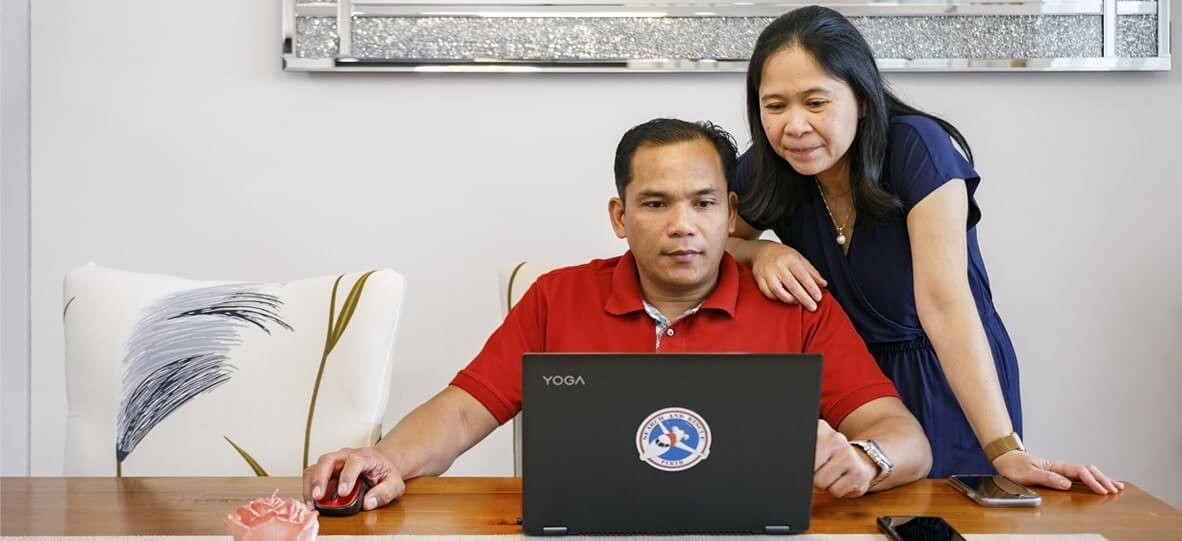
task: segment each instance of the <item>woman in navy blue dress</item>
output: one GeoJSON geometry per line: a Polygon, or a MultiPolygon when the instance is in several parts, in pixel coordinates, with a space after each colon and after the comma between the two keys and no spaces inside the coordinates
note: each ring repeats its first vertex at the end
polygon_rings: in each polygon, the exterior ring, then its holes
{"type": "Polygon", "coordinates": [[[741,223],[727,246],[736,258],[751,265],[763,294],[814,309],[824,286],[841,303],[885,374],[893,380],[903,400],[925,428],[933,450],[932,478],[961,473],[1000,473],[1016,481],[1062,489],[1079,479],[1097,493],[1114,493],[1124,487],[1092,466],[1067,464],[1026,451],[1020,440],[1022,425],[1017,359],[1009,336],[994,306],[974,227],[982,215],[973,197],[981,178],[974,169],[968,144],[954,126],[902,103],[885,88],[868,45],[848,20],[828,8],[808,7],[792,11],[770,24],[758,38],[747,77],[747,108],[754,146],[741,159],[733,189],[741,196],[741,223]],[[783,243],[757,239],[766,228],[774,230],[783,243]]]}

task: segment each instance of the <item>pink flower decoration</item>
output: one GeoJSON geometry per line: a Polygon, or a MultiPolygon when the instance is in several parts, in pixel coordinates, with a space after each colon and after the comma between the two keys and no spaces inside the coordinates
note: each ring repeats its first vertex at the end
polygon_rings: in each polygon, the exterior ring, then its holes
{"type": "Polygon", "coordinates": [[[234,512],[227,515],[223,521],[236,541],[315,541],[318,530],[318,512],[308,509],[304,503],[291,498],[282,499],[277,497],[277,492],[268,498],[260,498],[238,507],[234,512]]]}

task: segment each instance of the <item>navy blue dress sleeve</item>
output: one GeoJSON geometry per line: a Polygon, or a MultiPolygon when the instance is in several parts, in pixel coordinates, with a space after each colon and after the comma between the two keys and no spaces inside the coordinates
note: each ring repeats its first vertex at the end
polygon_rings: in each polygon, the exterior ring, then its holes
{"type": "Polygon", "coordinates": [[[971,228],[979,222],[981,213],[974,196],[981,177],[957,148],[947,132],[935,121],[927,117],[915,115],[893,117],[889,130],[885,177],[890,185],[889,190],[896,194],[902,202],[904,213],[908,214],[925,197],[952,179],[963,179],[966,183],[969,207],[966,227],[971,228]]]}
{"type": "Polygon", "coordinates": [[[745,210],[743,200],[750,192],[754,180],[755,170],[751,149],[747,149],[739,158],[734,172],[731,179],[729,189],[737,194],[739,201],[739,216],[754,228],[763,231],[772,227],[752,218],[745,210]]]}

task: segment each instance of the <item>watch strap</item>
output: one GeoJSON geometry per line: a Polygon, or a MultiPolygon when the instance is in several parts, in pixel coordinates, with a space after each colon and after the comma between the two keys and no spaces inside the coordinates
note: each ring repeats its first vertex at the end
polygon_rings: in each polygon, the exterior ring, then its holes
{"type": "Polygon", "coordinates": [[[983,448],[984,453],[988,462],[991,463],[997,458],[1004,454],[1014,450],[1025,451],[1025,448],[1016,432],[1013,432],[1008,435],[997,439],[991,442],[983,448]]]}
{"type": "Polygon", "coordinates": [[[874,479],[870,482],[869,486],[873,487],[889,476],[893,469],[893,465],[891,461],[874,440],[851,440],[849,443],[863,450],[868,457],[874,462],[878,469],[878,473],[874,479]]]}

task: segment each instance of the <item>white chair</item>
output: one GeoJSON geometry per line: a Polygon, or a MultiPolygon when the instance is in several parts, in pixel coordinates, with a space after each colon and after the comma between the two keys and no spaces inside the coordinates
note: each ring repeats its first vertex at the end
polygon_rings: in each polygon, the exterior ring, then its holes
{"type": "Polygon", "coordinates": [[[381,421],[389,395],[393,347],[405,285],[403,277],[390,269],[278,283],[196,281],[168,276],[127,272],[88,265],[69,272],[65,278],[64,315],[68,412],[65,475],[161,476],[300,475],[307,462],[338,448],[372,445],[382,433],[381,421]]]}
{"type": "MultiPolygon", "coordinates": [[[[556,265],[525,262],[521,262],[501,274],[500,278],[501,290],[505,301],[503,305],[505,315],[520,299],[538,277],[556,268],[556,265]]],[[[521,476],[522,419],[520,413],[513,420],[513,441],[514,475],[521,476]]]]}

